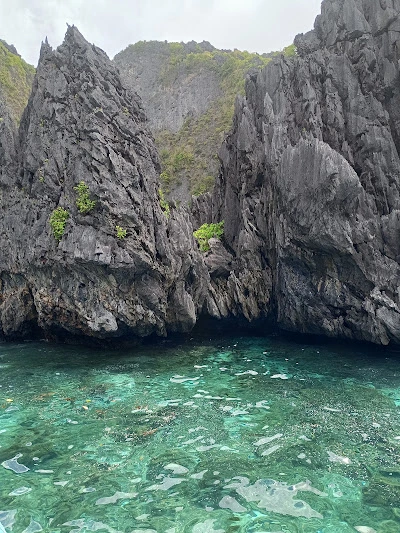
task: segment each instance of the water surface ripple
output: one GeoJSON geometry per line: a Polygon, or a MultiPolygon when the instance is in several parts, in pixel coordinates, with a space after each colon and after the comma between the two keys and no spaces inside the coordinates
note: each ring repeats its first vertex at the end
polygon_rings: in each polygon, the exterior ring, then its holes
{"type": "Polygon", "coordinates": [[[170,343],[113,352],[36,343],[0,344],[0,533],[33,533],[42,531],[56,533],[103,531],[114,533],[271,533],[276,532],[329,533],[400,533],[400,359],[394,355],[357,346],[347,347],[298,344],[273,336],[265,338],[241,337],[207,341],[193,339],[181,345],[170,343]]]}

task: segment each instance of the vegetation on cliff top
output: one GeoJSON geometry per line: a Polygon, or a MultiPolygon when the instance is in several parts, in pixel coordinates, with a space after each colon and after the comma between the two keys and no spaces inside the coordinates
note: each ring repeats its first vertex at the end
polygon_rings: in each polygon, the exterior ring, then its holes
{"type": "Polygon", "coordinates": [[[0,97],[3,97],[13,120],[19,124],[23,111],[27,104],[30,93],[35,72],[35,68],[24,61],[20,56],[13,53],[6,47],[4,43],[0,41],[0,97]]]}
{"type": "Polygon", "coordinates": [[[270,62],[273,56],[282,53],[288,56],[295,55],[294,44],[281,51],[262,55],[245,51],[217,50],[207,43],[198,44],[194,43],[161,43],[141,41],[131,46],[133,51],[145,53],[146,47],[150,49],[158,45],[165,59],[163,68],[160,74],[160,84],[167,89],[173,88],[179,77],[197,75],[203,71],[213,72],[217,78],[222,96],[211,102],[206,112],[196,117],[189,117],[177,133],[166,130],[155,133],[156,143],[160,153],[162,162],[161,184],[164,192],[168,195],[176,190],[182,182],[186,182],[192,195],[198,195],[211,190],[219,167],[217,153],[226,133],[231,127],[236,96],[244,93],[246,74],[253,69],[260,69],[270,62]]]}

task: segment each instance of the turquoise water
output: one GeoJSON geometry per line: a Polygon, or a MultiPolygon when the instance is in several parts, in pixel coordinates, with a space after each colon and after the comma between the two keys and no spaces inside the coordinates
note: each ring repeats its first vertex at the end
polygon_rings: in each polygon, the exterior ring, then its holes
{"type": "Polygon", "coordinates": [[[400,357],[384,351],[366,352],[366,348],[297,344],[276,337],[258,338],[237,337],[216,341],[192,340],[180,345],[170,343],[111,352],[38,343],[0,344],[0,533],[71,532],[101,531],[132,533],[233,533],[302,532],[307,533],[400,532],[400,357]]]}

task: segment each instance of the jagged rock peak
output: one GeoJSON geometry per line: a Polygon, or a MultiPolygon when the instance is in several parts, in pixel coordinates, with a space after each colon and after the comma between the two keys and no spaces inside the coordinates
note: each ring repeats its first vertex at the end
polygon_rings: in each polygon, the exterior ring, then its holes
{"type": "Polygon", "coordinates": [[[68,43],[70,44],[74,43],[78,44],[87,45],[89,44],[75,25],[71,25],[67,24],[68,28],[65,36],[64,43],[68,43]]]}
{"type": "Polygon", "coordinates": [[[42,40],[41,46],[39,60],[39,64],[44,61],[44,59],[50,55],[53,51],[53,50],[50,44],[49,44],[47,36],[46,37],[44,43],[42,40]]]}
{"type": "Polygon", "coordinates": [[[295,42],[299,55],[304,55],[323,47],[332,47],[341,43],[355,40],[364,35],[377,36],[383,32],[388,31],[398,32],[400,28],[399,16],[400,10],[400,0],[323,0],[321,7],[321,13],[316,19],[313,30],[307,33],[296,36],[295,42]]]}
{"type": "MultiPolygon", "coordinates": [[[[261,73],[249,76],[245,98],[238,99],[232,132],[221,149],[222,169],[214,194],[214,219],[225,219],[225,237],[231,249],[244,263],[240,272],[269,273],[272,288],[268,308],[274,310],[278,324],[284,329],[371,341],[378,343],[400,342],[400,249],[398,237],[400,230],[400,115],[399,65],[400,53],[399,28],[399,0],[325,0],[312,32],[296,37],[297,56],[290,60],[281,57],[270,63],[261,73]]],[[[268,283],[258,288],[256,301],[268,296],[268,283]]]]}
{"type": "Polygon", "coordinates": [[[97,54],[104,56],[105,59],[109,60],[108,55],[100,48],[95,45],[88,42],[75,25],[68,25],[68,27],[63,44],[60,46],[64,47],[68,46],[71,47],[72,53],[76,53],[76,48],[83,50],[91,50],[97,54]]]}
{"type": "MultiPolygon", "coordinates": [[[[55,51],[62,56],[71,57],[76,57],[79,53],[82,57],[86,55],[87,59],[92,60],[101,56],[109,63],[109,59],[106,53],[100,48],[88,42],[75,25],[68,25],[68,27],[63,42],[55,51]]],[[[42,42],[39,63],[45,59],[53,50],[51,46],[50,46],[46,37],[45,41],[42,42]]]]}
{"type": "Polygon", "coordinates": [[[63,44],[53,51],[45,42],[35,79],[31,96],[20,125],[19,136],[18,162],[5,178],[11,186],[1,199],[4,216],[0,222],[0,249],[5,251],[0,260],[2,296],[0,303],[0,329],[7,335],[22,333],[31,321],[47,332],[55,328],[89,336],[120,335],[129,330],[138,335],[165,332],[167,290],[173,280],[166,267],[172,259],[166,235],[166,219],[161,210],[158,194],[159,163],[157,153],[138,98],[123,86],[116,68],[102,51],[86,41],[76,28],[70,26],[63,44]],[[57,237],[52,228],[51,217],[55,212],[67,213],[63,229],[57,237]],[[79,207],[77,186],[83,182],[89,204],[89,209],[79,207]],[[12,268],[17,276],[7,276],[12,268]]]}

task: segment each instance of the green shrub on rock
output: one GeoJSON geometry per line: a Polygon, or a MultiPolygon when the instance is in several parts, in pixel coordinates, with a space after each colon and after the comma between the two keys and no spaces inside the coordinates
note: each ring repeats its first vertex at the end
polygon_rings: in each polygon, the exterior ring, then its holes
{"type": "Polygon", "coordinates": [[[61,207],[57,207],[52,213],[50,217],[50,225],[52,229],[54,237],[57,241],[60,241],[64,233],[66,223],[69,217],[69,212],[65,209],[61,207]]]}
{"type": "Polygon", "coordinates": [[[220,221],[222,222],[209,224],[204,224],[197,230],[193,234],[199,244],[200,250],[203,252],[209,251],[210,247],[208,241],[212,238],[221,238],[224,232],[224,221],[220,221]]]}
{"type": "Polygon", "coordinates": [[[73,188],[77,193],[76,204],[80,213],[85,214],[93,210],[96,204],[96,201],[90,199],[89,192],[89,188],[82,180],[78,185],[73,188]]]}
{"type": "Polygon", "coordinates": [[[160,204],[162,210],[166,217],[169,218],[170,214],[170,206],[168,202],[166,201],[163,190],[160,188],[158,192],[159,192],[160,204]]]}
{"type": "Polygon", "coordinates": [[[116,231],[116,235],[118,239],[123,239],[125,238],[127,234],[127,230],[118,225],[115,226],[116,231]]]}

